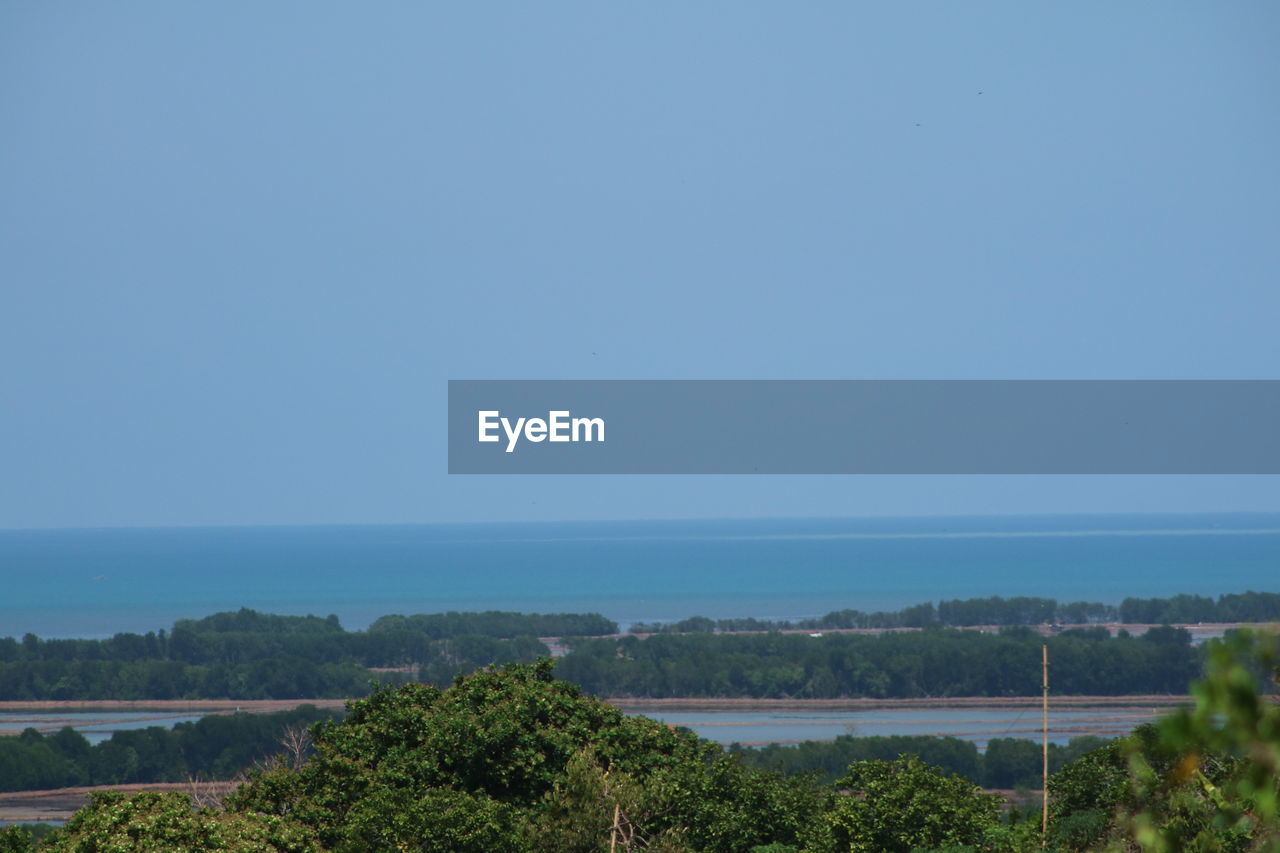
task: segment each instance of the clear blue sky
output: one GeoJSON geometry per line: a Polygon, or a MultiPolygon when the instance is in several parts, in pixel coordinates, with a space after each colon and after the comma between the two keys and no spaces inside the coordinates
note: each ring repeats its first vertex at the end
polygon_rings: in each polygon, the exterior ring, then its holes
{"type": "Polygon", "coordinates": [[[1280,477],[450,477],[445,474],[445,381],[450,378],[1277,378],[1280,349],[1280,6],[1271,1],[1230,3],[631,3],[0,3],[0,527],[1090,511],[1280,510],[1280,477]]]}

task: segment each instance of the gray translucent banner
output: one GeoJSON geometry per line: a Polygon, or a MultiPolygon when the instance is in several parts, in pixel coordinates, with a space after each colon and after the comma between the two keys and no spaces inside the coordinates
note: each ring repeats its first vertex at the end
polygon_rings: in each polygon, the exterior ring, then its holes
{"type": "Polygon", "coordinates": [[[1110,381],[788,380],[784,381],[562,380],[457,380],[449,382],[449,472],[461,474],[1280,474],[1280,381],[1110,381]]]}

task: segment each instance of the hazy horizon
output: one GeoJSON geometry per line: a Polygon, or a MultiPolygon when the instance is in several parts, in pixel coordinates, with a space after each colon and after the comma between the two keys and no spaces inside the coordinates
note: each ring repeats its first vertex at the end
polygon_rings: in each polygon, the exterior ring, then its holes
{"type": "Polygon", "coordinates": [[[228,524],[192,524],[0,527],[0,532],[46,531],[145,530],[298,528],[319,527],[407,527],[430,526],[450,527],[483,526],[598,525],[636,523],[682,523],[725,522],[818,521],[825,522],[953,519],[958,520],[976,519],[1101,518],[1123,517],[1146,518],[1230,517],[1255,516],[1280,518],[1280,510],[1214,510],[1177,512],[1143,511],[1084,512],[964,513],[829,515],[708,516],[690,517],[573,518],[555,519],[456,521],[264,523],[228,524]]]}
{"type": "Polygon", "coordinates": [[[1279,365],[1280,101],[1280,5],[1263,1],[1171,8],[1153,0],[1097,8],[991,3],[641,6],[342,5],[0,4],[0,364],[0,528],[523,521],[559,519],[860,516],[1096,512],[1280,511],[1280,476],[598,476],[451,476],[446,473],[446,382],[455,379],[1275,379],[1279,365]]]}

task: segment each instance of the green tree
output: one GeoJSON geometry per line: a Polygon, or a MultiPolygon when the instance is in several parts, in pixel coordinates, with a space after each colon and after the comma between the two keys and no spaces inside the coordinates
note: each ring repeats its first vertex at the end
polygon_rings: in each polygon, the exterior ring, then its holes
{"type": "Polygon", "coordinates": [[[1041,745],[1025,739],[994,738],[989,741],[983,760],[982,783],[990,788],[1009,789],[1017,787],[1040,787],[1043,760],[1041,745]]]}
{"type": "Polygon", "coordinates": [[[1280,637],[1240,631],[1209,645],[1206,677],[1194,685],[1195,704],[1084,756],[1063,768],[1050,779],[1051,809],[1050,840],[1062,849],[1177,853],[1192,851],[1280,851],[1280,817],[1277,806],[1280,771],[1280,709],[1266,683],[1275,681],[1280,655],[1280,637]]]}
{"type": "Polygon", "coordinates": [[[837,787],[848,790],[848,794],[836,795],[817,823],[806,848],[816,851],[864,851],[868,853],[906,853],[917,848],[928,849],[982,844],[986,835],[998,827],[999,798],[981,792],[969,779],[941,773],[910,754],[893,761],[878,760],[852,763],[846,776],[837,782],[837,787]]]}
{"type": "Polygon", "coordinates": [[[38,849],[59,853],[131,853],[135,851],[181,851],[188,853],[215,851],[222,853],[319,853],[312,832],[297,824],[279,817],[250,813],[233,813],[194,808],[186,794],[145,792],[129,797],[117,792],[97,792],[91,795],[90,803],[75,814],[65,828],[51,835],[38,849]]]}
{"type": "Polygon", "coordinates": [[[1195,706],[1181,709],[1159,723],[1155,742],[1131,744],[1128,761],[1135,806],[1120,815],[1120,826],[1145,852],[1176,853],[1183,851],[1251,850],[1280,851],[1280,707],[1275,700],[1275,688],[1280,679],[1280,635],[1240,631],[1210,645],[1206,677],[1194,686],[1195,706]]]}
{"type": "Polygon", "coordinates": [[[299,770],[280,767],[259,774],[228,801],[232,810],[286,816],[312,828],[325,846],[335,850],[406,848],[426,850],[600,850],[621,839],[625,844],[730,853],[773,842],[792,843],[817,809],[815,790],[741,765],[714,744],[644,717],[630,717],[552,676],[552,661],[485,670],[457,680],[447,691],[420,684],[379,690],[367,699],[352,703],[345,722],[315,729],[315,755],[299,770]]]}
{"type": "MultiPolygon", "coordinates": [[[[1048,781],[1050,801],[1050,839],[1056,848],[1075,851],[1090,849],[1104,842],[1108,836],[1114,834],[1113,818],[1121,803],[1129,801],[1130,791],[1124,745],[1120,740],[1109,744],[1086,754],[1055,773],[1048,781]]],[[[1147,738],[1153,736],[1153,730],[1149,726],[1145,730],[1147,738]]]]}
{"type": "Polygon", "coordinates": [[[35,846],[32,832],[24,826],[17,825],[0,828],[0,853],[33,853],[35,846]]]}

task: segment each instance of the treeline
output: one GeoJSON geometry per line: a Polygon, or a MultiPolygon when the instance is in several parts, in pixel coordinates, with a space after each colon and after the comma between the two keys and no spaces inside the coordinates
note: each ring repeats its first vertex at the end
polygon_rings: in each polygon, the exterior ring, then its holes
{"type": "Polygon", "coordinates": [[[922,628],[926,627],[1029,626],[1044,624],[1094,624],[1114,622],[1153,624],[1209,622],[1261,622],[1280,621],[1280,593],[1252,592],[1222,595],[1216,600],[1208,597],[1182,594],[1167,598],[1127,598],[1118,606],[1094,602],[1059,602],[1054,598],[996,596],[922,603],[896,611],[865,612],[854,609],[835,610],[817,618],[797,620],[765,620],[750,618],[711,619],[700,615],[674,622],[634,622],[629,629],[634,634],[754,631],[922,628]]]}
{"type": "Polygon", "coordinates": [[[0,638],[0,662],[27,661],[114,661],[165,660],[194,665],[235,664],[268,658],[295,657],[318,663],[350,662],[370,667],[387,667],[422,661],[433,641],[475,636],[499,639],[546,636],[599,636],[617,633],[617,624],[596,614],[451,613],[407,616],[392,615],[379,618],[367,631],[345,631],[336,617],[284,616],[243,609],[237,612],[218,613],[198,620],[178,620],[170,632],[120,633],[104,640],[80,639],[42,639],[28,633],[20,641],[12,637],[0,638]]]}
{"type": "Polygon", "coordinates": [[[713,619],[697,616],[671,623],[636,623],[631,626],[631,633],[682,633],[705,632],[856,629],[891,629],[931,627],[1013,626],[1061,622],[1076,624],[1116,621],[1119,610],[1114,606],[1085,602],[1062,604],[1051,598],[994,596],[983,598],[922,603],[896,611],[865,612],[854,609],[834,610],[821,617],[799,620],[713,619]]]}
{"type": "MultiPolygon", "coordinates": [[[[1029,628],[1015,627],[992,634],[943,628],[881,635],[831,634],[816,637],[799,634],[692,634],[573,640],[571,653],[558,660],[557,674],[596,695],[619,697],[892,698],[975,696],[997,697],[1037,695],[1041,689],[1041,637],[1029,628]]],[[[1161,627],[1135,638],[1125,634],[1113,639],[1105,628],[1070,629],[1048,640],[1053,691],[1060,694],[1115,695],[1148,693],[1181,694],[1202,670],[1203,654],[1185,629],[1161,627]]]]}
{"type": "Polygon", "coordinates": [[[0,737],[0,791],[34,790],[76,786],[185,781],[191,778],[231,779],[248,768],[282,752],[282,740],[287,730],[301,731],[321,720],[339,720],[343,714],[304,704],[291,711],[259,714],[209,715],[195,722],[182,722],[170,729],[158,726],[115,732],[111,738],[94,745],[70,726],[48,736],[30,727],[20,735],[0,737]]]}
{"type": "MultiPolygon", "coordinates": [[[[985,753],[979,751],[975,743],[960,738],[913,735],[863,737],[843,735],[832,741],[808,741],[795,745],[773,744],[752,749],[734,743],[727,749],[747,766],[792,775],[815,772],[828,784],[843,775],[852,762],[875,760],[891,761],[904,754],[916,755],[925,763],[948,773],[963,776],[982,787],[991,789],[1040,788],[1042,768],[1042,744],[1028,739],[996,738],[990,740],[985,753]]],[[[1086,753],[1107,745],[1109,739],[1093,736],[1071,738],[1067,745],[1049,744],[1049,772],[1054,773],[1086,753]]]]}
{"type": "MultiPolygon", "coordinates": [[[[1210,646],[1206,680],[1195,692],[1195,706],[1078,757],[1048,779],[1049,834],[1042,839],[1039,816],[1014,807],[1002,813],[999,797],[980,791],[970,778],[944,773],[909,752],[890,760],[861,757],[905,747],[940,753],[950,745],[954,763],[973,759],[944,739],[936,745],[851,738],[831,747],[854,758],[831,784],[822,784],[811,774],[782,775],[726,753],[720,746],[648,718],[628,716],[552,676],[552,661],[474,673],[445,690],[414,683],[353,703],[343,722],[314,728],[314,748],[306,762],[277,762],[224,798],[219,808],[198,808],[181,792],[101,793],[38,846],[22,828],[0,829],[0,849],[9,853],[159,850],[219,853],[315,853],[374,850],[447,850],[453,853],[584,853],[611,848],[691,853],[999,852],[1156,849],[1160,850],[1273,850],[1280,831],[1280,710],[1239,676],[1242,669],[1272,668],[1280,650],[1274,635],[1241,632],[1210,646]]],[[[970,769],[992,784],[1025,783],[1034,744],[1001,739],[970,769]]],[[[1091,744],[1077,740],[1057,760],[1091,744]]]]}
{"type": "Polygon", "coordinates": [[[147,699],[193,698],[276,699],[365,696],[370,690],[371,669],[382,670],[372,677],[381,682],[400,683],[415,675],[434,683],[449,683],[456,675],[495,663],[528,663],[549,652],[537,636],[616,633],[618,625],[596,614],[453,613],[382,617],[367,631],[345,631],[336,616],[286,616],[243,610],[178,621],[169,632],[119,633],[108,639],[42,639],[34,635],[0,639],[0,700],[147,699]]]}
{"type": "MultiPolygon", "coordinates": [[[[118,634],[105,640],[0,638],[0,700],[175,699],[283,699],[367,696],[373,681],[399,683],[414,678],[444,686],[458,675],[493,664],[528,663],[550,653],[538,636],[564,637],[570,649],[559,671],[597,695],[697,697],[988,696],[1024,695],[1037,689],[1038,638],[1017,626],[1028,623],[1111,619],[1107,606],[1083,602],[1061,605],[1049,598],[989,598],[924,603],[892,614],[846,610],[791,624],[748,619],[714,621],[700,616],[669,625],[642,645],[636,636],[616,637],[617,624],[597,614],[450,613],[382,616],[366,631],[345,631],[336,616],[284,616],[245,609],[176,622],[170,631],[118,634]],[[922,638],[732,634],[723,631],[775,632],[780,627],[809,629],[914,627],[933,629],[976,625],[1003,625],[1001,637],[933,630],[922,638]]],[[[1111,639],[1105,627],[1067,630],[1054,639],[1055,691],[1112,695],[1149,692],[1180,692],[1199,671],[1200,656],[1185,633],[1156,628],[1140,640],[1124,636],[1111,639]]],[[[1212,599],[1183,595],[1165,599],[1125,599],[1117,614],[1137,622],[1280,619],[1280,594],[1251,592],[1212,599]]]]}
{"type": "MultiPolygon", "coordinates": [[[[1039,691],[1040,636],[1027,628],[1013,627],[994,634],[945,629],[868,636],[849,634],[693,634],[567,639],[571,651],[559,660],[558,673],[596,695],[644,697],[718,697],[785,698],[992,696],[1032,695],[1039,691]]],[[[406,666],[377,672],[350,660],[322,663],[290,653],[241,662],[194,664],[172,658],[123,660],[64,657],[67,644],[93,641],[23,641],[18,660],[0,661],[0,700],[260,698],[287,699],[363,696],[375,681],[398,684],[413,677],[444,686],[457,675],[497,663],[527,663],[547,654],[546,646],[534,637],[497,638],[465,635],[436,640],[423,639],[406,666]]],[[[1074,694],[1182,693],[1200,670],[1202,656],[1184,629],[1156,628],[1139,637],[1115,637],[1100,627],[1065,631],[1049,640],[1054,692],[1074,694]]],[[[219,637],[246,643],[252,637],[301,635],[195,634],[214,648],[219,637]]]]}
{"type": "Polygon", "coordinates": [[[1243,594],[1220,595],[1216,600],[1208,597],[1182,594],[1167,598],[1154,598],[1148,599],[1126,598],[1119,607],[1121,622],[1158,624],[1209,622],[1265,622],[1280,621],[1280,594],[1249,591],[1243,594]]]}
{"type": "Polygon", "coordinates": [[[407,676],[397,672],[372,673],[366,668],[352,664],[317,664],[300,657],[280,657],[254,661],[250,663],[194,666],[171,660],[25,660],[0,662],[0,700],[89,700],[204,699],[208,698],[249,699],[343,698],[368,695],[375,680],[392,684],[407,681],[407,676]]]}
{"type": "Polygon", "coordinates": [[[554,637],[571,636],[601,636],[619,633],[617,623],[598,614],[528,614],[494,611],[476,613],[447,612],[442,614],[390,615],[381,617],[370,626],[369,633],[407,632],[424,634],[434,639],[439,639],[464,635],[482,635],[497,638],[513,638],[519,636],[554,637]]]}

